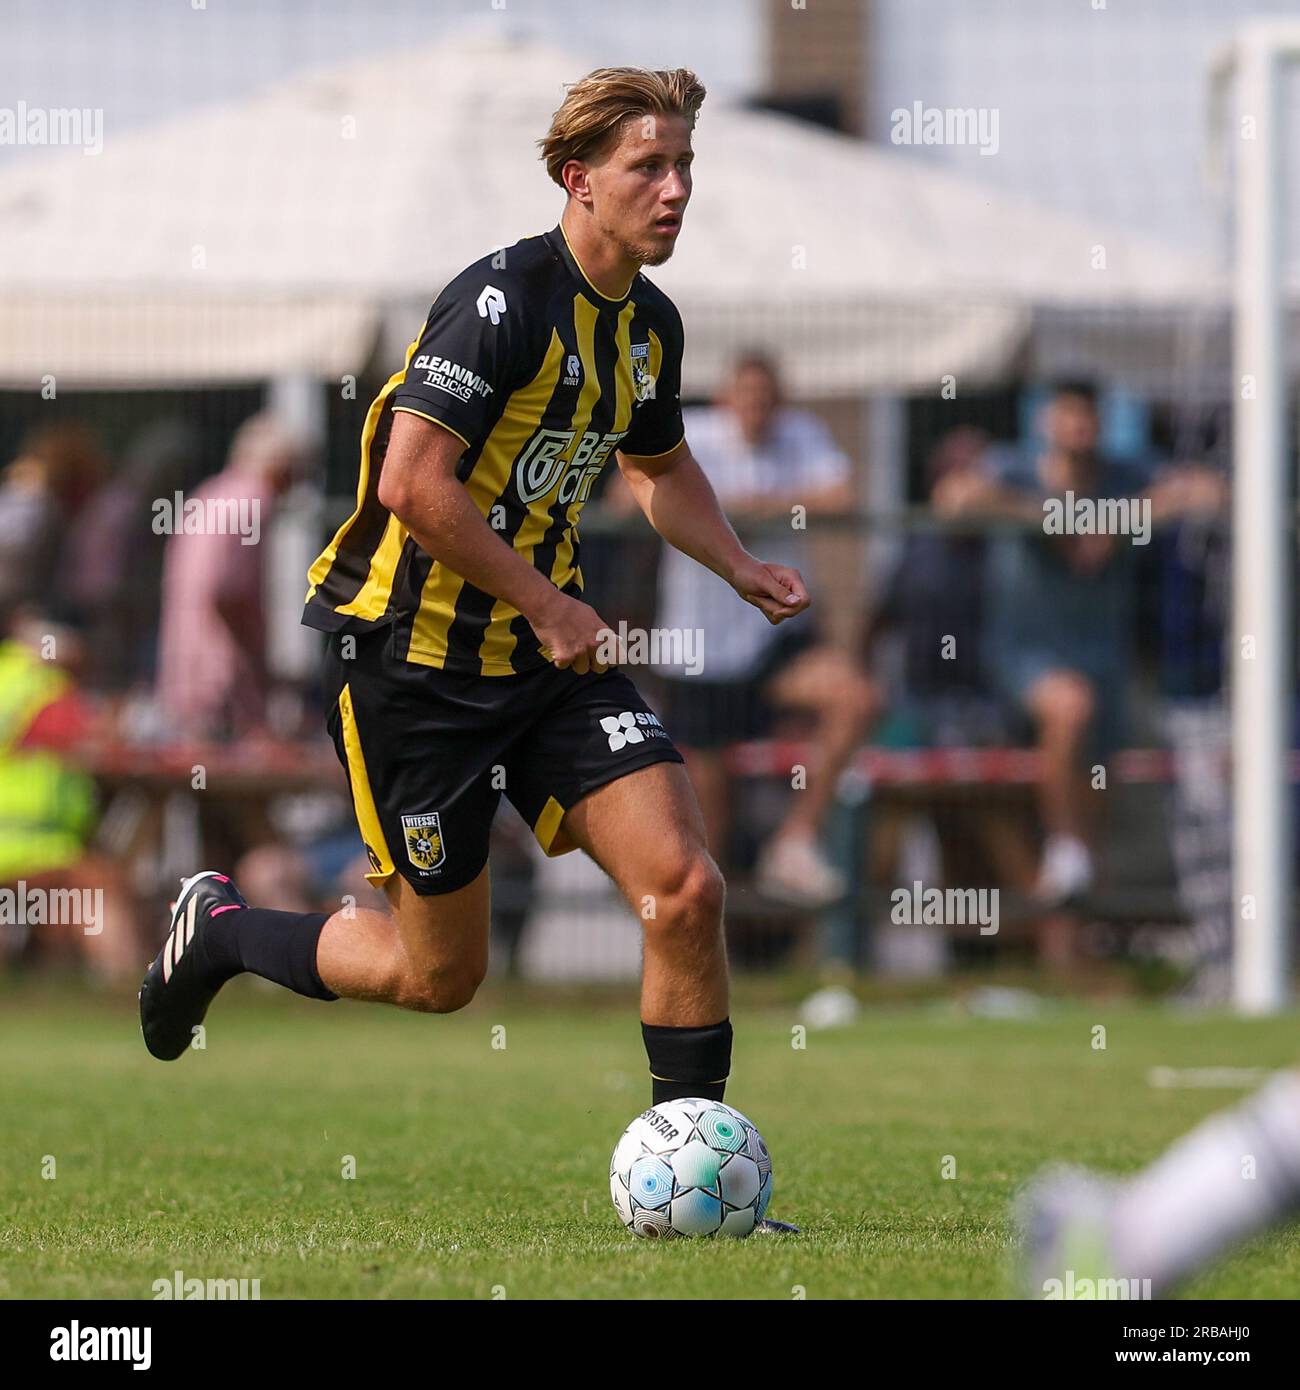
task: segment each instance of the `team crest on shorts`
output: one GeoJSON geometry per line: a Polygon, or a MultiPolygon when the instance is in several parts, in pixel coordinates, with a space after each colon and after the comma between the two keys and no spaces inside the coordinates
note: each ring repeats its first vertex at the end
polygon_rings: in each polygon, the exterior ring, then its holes
{"type": "Polygon", "coordinates": [[[420,815],[403,815],[401,819],[409,861],[418,869],[432,872],[441,866],[446,857],[445,846],[441,830],[439,812],[420,815]]]}

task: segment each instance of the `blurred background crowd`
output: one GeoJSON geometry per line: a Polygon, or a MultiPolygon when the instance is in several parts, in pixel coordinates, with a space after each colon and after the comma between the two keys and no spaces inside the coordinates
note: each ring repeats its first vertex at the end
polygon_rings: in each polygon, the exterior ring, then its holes
{"type": "MultiPolygon", "coordinates": [[[[1156,749],[1223,746],[1222,670],[1226,476],[1212,461],[1163,456],[1154,438],[1128,456],[1107,451],[1099,388],[1081,380],[1020,389],[1026,431],[1005,440],[961,416],[924,451],[914,505],[896,517],[902,546],[876,587],[853,592],[817,552],[862,530],[855,461],[816,414],[785,399],[777,361],[756,351],[740,355],[716,400],[687,408],[687,437],[739,530],[758,555],[804,569],[821,608],[856,612],[857,640],[838,642],[820,615],[774,629],[714,576],[656,540],[612,469],[589,511],[583,561],[591,594],[611,624],[702,634],[698,672],[668,665],[639,672],[691,766],[715,852],[732,876],[738,951],[752,965],[775,965],[800,946],[862,967],[874,916],[887,928],[889,890],[916,881],[1000,887],[1013,951],[1017,924],[1038,958],[1063,967],[1087,952],[1082,922],[1185,924],[1208,851],[1219,856],[1218,907],[1206,905],[1198,959],[1226,950],[1225,818],[1200,830],[1208,842],[1179,856],[1176,832],[1195,830],[1179,800],[1205,791],[1182,787],[1156,749]],[[1043,500],[1064,495],[1151,501],[1148,545],[1121,534],[1045,534],[1043,500]],[[1111,821],[1114,802],[1157,794],[1163,810],[1134,842],[1137,806],[1125,828],[1111,821]],[[1123,772],[1115,757],[1126,750],[1147,750],[1123,772]]],[[[169,873],[185,854],[232,866],[248,894],[272,906],[322,906],[369,893],[349,802],[325,745],[315,681],[278,679],[270,670],[266,548],[237,532],[159,530],[160,500],[249,502],[267,534],[295,484],[321,466],[308,442],[266,411],[236,423],[225,460],[210,472],[210,438],[182,415],[149,421],[114,458],[85,418],[30,430],[0,477],[0,581],[5,629],[0,668],[7,754],[0,770],[6,881],[105,885],[117,920],[102,934],[10,932],[10,960],[84,953],[96,969],[131,974],[157,929],[169,873]]],[[[538,870],[525,829],[506,808],[495,862],[501,946],[518,969],[538,870]]],[[[945,953],[945,942],[895,932],[894,955],[945,953]]]]}
{"type": "MultiPolygon", "coordinates": [[[[1147,29],[1111,14],[1074,14],[1065,34],[1019,14],[1022,48],[979,66],[1012,22],[1001,6],[981,34],[960,6],[937,0],[926,31],[905,4],[728,5],[692,33],[674,24],[633,53],[595,20],[582,54],[561,50],[572,30],[535,6],[483,21],[421,51],[435,95],[440,73],[519,63],[503,96],[474,96],[479,127],[513,129],[512,92],[533,72],[539,92],[521,129],[559,100],[553,77],[612,61],[695,66],[711,90],[697,134],[702,274],[689,262],[652,273],[684,311],[686,436],[743,539],[759,556],[801,568],[815,596],[808,618],[773,629],[714,576],[659,544],[609,467],[582,517],[586,595],[613,625],[703,634],[700,670],[665,664],[632,671],[687,759],[729,887],[731,952],[742,968],[916,976],[1001,963],[1077,979],[1110,960],[1139,962],[1205,1000],[1223,997],[1231,943],[1224,647],[1228,621],[1231,378],[1224,359],[1225,306],[1200,297],[1216,268],[1216,208],[1186,170],[1200,154],[1179,116],[1205,100],[1205,57],[1235,21],[1270,5],[1154,5],[1181,29],[1171,51],[1157,52],[1147,29]],[[710,207],[750,199],[756,225],[781,190],[761,169],[734,170],[709,194],[730,126],[717,109],[762,122],[756,139],[800,157],[781,174],[807,201],[789,209],[797,286],[800,215],[869,278],[857,300],[795,296],[737,247],[733,298],[692,294],[724,280],[710,207]],[[916,885],[1000,890],[1000,929],[894,920],[893,892],[916,885]],[[896,138],[915,95],[937,109],[995,112],[996,146],[896,138]],[[906,279],[858,216],[863,208],[951,275],[887,304],[875,274],[906,279]],[[1122,63],[1110,83],[1068,65],[1080,44],[1100,55],[1141,53],[1163,98],[1134,108],[1122,63]],[[1055,501],[1077,520],[1122,499],[1145,531],[1045,526],[1055,501]],[[1083,101],[1152,121],[1154,139],[1098,130],[1083,101]],[[1049,105],[1051,80],[1075,93],[1073,126],[1049,105]],[[975,286],[958,265],[967,238],[990,283],[975,286]],[[1010,197],[1001,227],[964,220],[1010,197]],[[1051,171],[1025,132],[1047,124],[1051,171]],[[998,244],[1016,226],[1033,229],[1034,245],[998,244]],[[1062,279],[1048,243],[1080,264],[1062,279]]],[[[364,413],[440,285],[438,256],[385,304],[372,332],[312,330],[326,366],[275,339],[286,369],[267,368],[257,317],[281,289],[274,246],[250,233],[240,249],[267,272],[245,327],[211,329],[248,364],[169,371],[165,318],[55,317],[53,282],[0,280],[0,296],[28,306],[28,343],[0,353],[0,885],[102,887],[105,929],[0,922],[0,966],[9,971],[60,965],[133,982],[159,941],[179,874],[220,866],[260,905],[308,911],[371,895],[345,783],[324,735],[313,634],[296,629],[308,561],[350,506],[364,413]],[[139,371],[96,373],[78,324],[103,355],[134,332],[139,371]]],[[[75,150],[0,152],[0,205],[42,246],[59,244],[38,192],[148,169],[174,135],[187,158],[220,166],[252,106],[274,150],[275,120],[339,98],[345,122],[391,61],[339,13],[293,62],[260,54],[253,73],[203,91],[197,116],[170,86],[106,135],[92,176],[75,150]]],[[[495,968],[536,979],[631,978],[637,961],[634,927],[593,867],[543,859],[509,806],[493,831],[495,968]]],[[[523,151],[528,193],[494,187],[499,214],[447,237],[452,264],[548,226],[545,180],[523,151]]],[[[229,56],[268,20],[236,5],[232,31],[210,30],[229,56]]],[[[135,301],[174,306],[186,291],[142,277],[135,301]]],[[[219,275],[222,231],[183,227],[219,275]]],[[[161,192],[127,190],[154,237],[161,192]]],[[[32,63],[46,62],[37,31],[19,25],[16,49],[32,63]]],[[[444,203],[475,192],[429,168],[444,203]]],[[[351,211],[314,237],[347,243],[351,211]]],[[[186,52],[194,39],[165,29],[156,40],[186,52]]]]}

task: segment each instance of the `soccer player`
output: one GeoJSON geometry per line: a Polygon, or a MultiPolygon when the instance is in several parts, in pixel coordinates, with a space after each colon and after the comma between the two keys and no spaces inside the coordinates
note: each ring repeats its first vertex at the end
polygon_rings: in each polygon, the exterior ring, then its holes
{"type": "Polygon", "coordinates": [[[742,548],[684,438],[679,394],[683,330],[676,308],[640,271],[672,256],[692,189],[692,133],[705,90],[691,71],[597,70],[571,86],[540,146],[548,173],[567,195],[559,226],[473,263],[441,292],[405,361],[373,403],[364,425],[356,509],[312,567],[304,622],[329,633],[325,678],[329,729],[347,773],[374,884],[382,886],[392,910],[297,914],[249,907],[227,876],[209,871],[186,881],[173,910],[171,931],[139,994],[145,1045],[159,1059],[179,1058],[222,983],[247,970],[314,999],[359,998],[437,1013],[467,1005],[485,974],[489,931],[487,852],[490,821],[504,791],[550,856],[581,847],[611,876],[645,923],[641,1018],[655,1102],[690,1096],[722,1099],[733,1045],[722,916],[724,888],[680,754],[629,678],[610,664],[609,627],[583,596],[577,528],[582,505],[611,454],[652,526],[671,544],[714,571],[775,624],[804,612],[810,600],[797,570],[764,563],[742,548]]]}
{"type": "Polygon", "coordinates": [[[1133,1297],[1162,1297],[1238,1242],[1300,1214],[1300,1070],[1280,1072],[1263,1088],[1233,1109],[1212,1115],[1133,1178],[1120,1182],[1076,1168],[1051,1168],[1036,1178],[1020,1198],[1018,1218],[1022,1233],[1023,1273],[1029,1297],[1040,1298],[1051,1288],[1068,1287],[1068,1276],[1121,1287],[1133,1297]]]}

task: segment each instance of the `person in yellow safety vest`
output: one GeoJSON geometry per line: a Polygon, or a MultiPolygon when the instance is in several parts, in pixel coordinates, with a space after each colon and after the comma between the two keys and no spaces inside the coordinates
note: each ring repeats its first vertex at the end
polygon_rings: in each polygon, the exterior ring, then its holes
{"type": "Polygon", "coordinates": [[[23,747],[23,741],[42,712],[74,690],[70,678],[21,641],[0,640],[0,884],[71,866],[80,858],[94,821],[95,797],[93,780],[58,752],[46,747],[23,747]]]}
{"type": "Polygon", "coordinates": [[[75,683],[27,642],[11,637],[0,641],[0,963],[7,959],[76,961],[106,982],[129,977],[138,950],[129,888],[119,866],[87,849],[97,813],[94,782],[62,751],[85,725],[85,712],[78,702],[75,683]]]}

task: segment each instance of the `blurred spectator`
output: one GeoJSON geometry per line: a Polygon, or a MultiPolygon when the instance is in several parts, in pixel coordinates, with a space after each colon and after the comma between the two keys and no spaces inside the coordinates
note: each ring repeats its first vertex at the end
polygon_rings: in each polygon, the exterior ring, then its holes
{"type": "Polygon", "coordinates": [[[66,538],[71,534],[71,524],[104,475],[107,463],[91,435],[78,424],[44,426],[25,437],[15,460],[5,470],[0,481],[0,608],[9,611],[20,605],[38,603],[47,611],[62,613],[70,567],[64,563],[66,538]]]}
{"type": "Polygon", "coordinates": [[[0,915],[0,955],[10,960],[66,959],[86,963],[96,975],[108,980],[134,979],[139,970],[141,954],[134,903],[120,866],[91,849],[90,839],[96,822],[95,791],[90,777],[77,767],[69,753],[89,732],[94,718],[60,661],[66,665],[75,651],[76,636],[32,615],[12,615],[0,644],[0,884],[5,905],[0,915]]]}
{"type": "Polygon", "coordinates": [[[1148,488],[1148,469],[1101,454],[1095,392],[1087,384],[1071,383],[1057,388],[1043,411],[1041,449],[990,450],[982,468],[949,475],[934,489],[935,510],[948,515],[980,514],[1019,521],[1025,528],[990,541],[986,571],[987,672],[1011,704],[1031,718],[1041,759],[1040,810],[1046,835],[1036,888],[1043,902],[1062,903],[1089,891],[1094,873],[1085,814],[1089,785],[1083,759],[1115,748],[1123,728],[1123,700],[1129,676],[1135,596],[1132,535],[1097,530],[1049,535],[1045,522],[1048,504],[1126,498],[1149,501],[1148,523],[1222,502],[1222,482],[1205,469],[1186,466],[1168,471],[1148,488]]]}
{"type": "Polygon", "coordinates": [[[202,483],[185,502],[185,516],[171,517],[163,567],[158,681],[160,703],[171,732],[182,737],[234,737],[262,727],[268,686],[265,644],[263,545],[276,499],[287,489],[303,457],[302,442],[274,417],[264,412],[245,421],[235,436],[226,470],[202,483]],[[189,514],[202,519],[192,526],[189,514]]]}
{"type": "MultiPolygon", "coordinates": [[[[725,582],[679,551],[665,547],[660,572],[658,627],[703,632],[702,675],[685,674],[680,667],[659,667],[667,690],[664,721],[686,757],[715,854],[725,858],[732,797],[722,752],[727,745],[764,734],[775,711],[804,711],[815,720],[807,787],[792,798],[788,816],[759,852],[757,884],[765,894],[801,906],[818,906],[842,897],[848,885],[819,847],[818,836],[840,773],[873,720],[880,703],[873,684],[851,658],[820,641],[811,615],[774,628],[758,610],[740,601],[725,582]]],[[[855,503],[851,464],[812,414],[783,406],[776,369],[767,358],[751,353],[738,361],[716,407],[685,411],[687,440],[731,520],[742,533],[747,525],[770,523],[757,549],[765,560],[806,570],[810,561],[803,531],[791,527],[793,508],[802,506],[808,519],[848,513],[855,503]]]]}
{"type": "MultiPolygon", "coordinates": [[[[983,536],[911,530],[885,586],[883,596],[867,627],[863,646],[872,656],[883,638],[896,634],[900,643],[894,720],[902,725],[910,743],[951,745],[988,744],[1005,736],[983,673],[983,579],[986,543],[983,536]]],[[[947,479],[977,472],[990,441],[984,430],[962,425],[941,437],[925,463],[928,497],[947,479]]]]}
{"type": "Polygon", "coordinates": [[[88,501],[70,543],[69,590],[83,618],[88,654],[88,683],[99,691],[120,692],[154,680],[163,564],[167,536],[154,529],[154,500],[172,499],[177,491],[186,493],[201,480],[201,438],[197,430],[182,419],[157,420],[139,432],[128,447],[117,475],[88,501]]]}
{"type": "MultiPolygon", "coordinates": [[[[984,576],[987,542],[983,535],[910,530],[865,634],[864,650],[874,672],[888,671],[891,712],[877,736],[882,743],[958,747],[998,745],[1008,740],[1007,722],[984,672],[984,576]]],[[[918,809],[905,822],[897,847],[890,844],[887,820],[874,827],[877,851],[893,858],[893,881],[903,887],[917,878],[983,870],[970,851],[981,851],[996,881],[1026,893],[1034,880],[1035,858],[1017,817],[1002,804],[982,799],[969,803],[946,803],[918,809]]],[[[961,425],[941,437],[926,460],[925,481],[928,499],[951,478],[977,474],[991,440],[985,430],[961,425]]]]}
{"type": "MultiPolygon", "coordinates": [[[[261,844],[242,854],[234,869],[241,884],[246,884],[248,893],[280,910],[297,912],[336,911],[344,898],[351,897],[358,906],[383,910],[384,897],[364,878],[370,866],[353,823],[340,817],[336,828],[304,845],[276,842],[261,844]]],[[[346,807],[347,816],[352,816],[351,806],[346,807]]]]}

